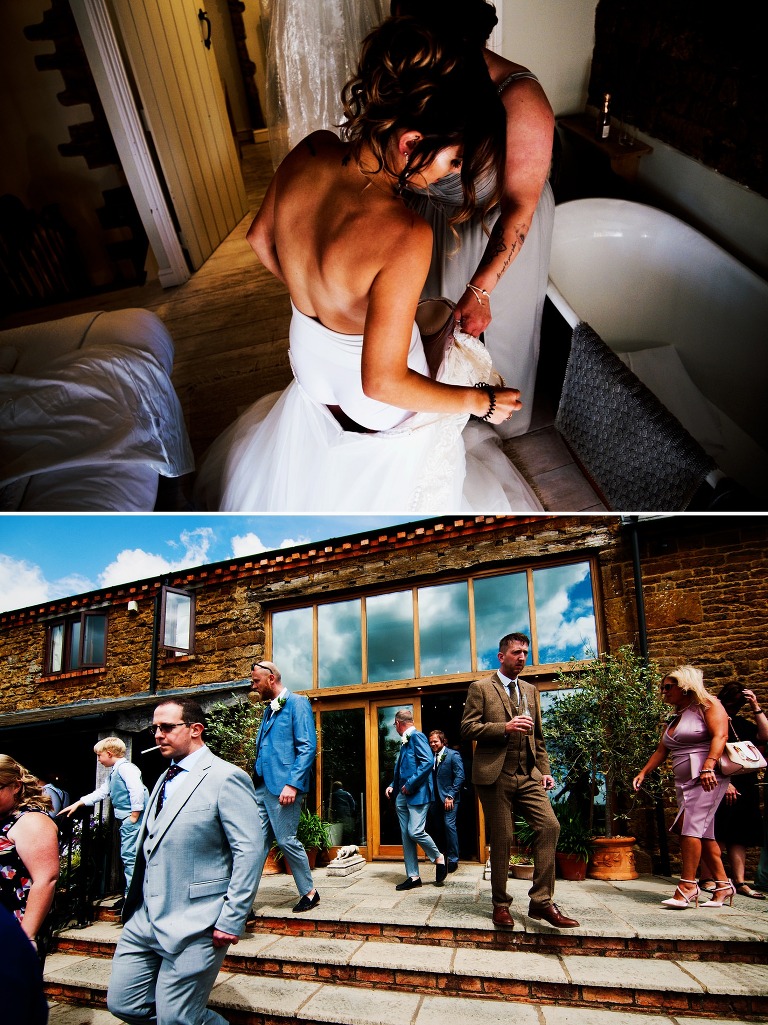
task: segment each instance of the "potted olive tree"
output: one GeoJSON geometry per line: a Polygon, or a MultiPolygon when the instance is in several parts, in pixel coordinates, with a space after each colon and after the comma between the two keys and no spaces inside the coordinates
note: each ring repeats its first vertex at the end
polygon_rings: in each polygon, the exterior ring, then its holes
{"type": "MultiPolygon", "coordinates": [[[[543,715],[545,737],[551,760],[575,811],[583,816],[595,844],[587,873],[594,878],[636,878],[630,820],[639,803],[632,787],[632,778],[657,744],[664,712],[657,686],[659,671],[656,665],[645,661],[628,644],[613,654],[604,654],[559,673],[557,679],[572,689],[553,702],[543,715]]],[[[661,785],[656,778],[645,789],[644,799],[653,799],[652,787],[661,785]]]]}

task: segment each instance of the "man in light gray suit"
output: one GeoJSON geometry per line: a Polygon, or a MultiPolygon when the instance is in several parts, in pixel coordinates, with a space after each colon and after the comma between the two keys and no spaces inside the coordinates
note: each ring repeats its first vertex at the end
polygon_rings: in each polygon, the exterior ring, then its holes
{"type": "Polygon", "coordinates": [[[263,839],[264,860],[274,839],[277,842],[291,870],[301,900],[293,908],[294,913],[306,912],[318,905],[320,898],[313,881],[306,851],[296,836],[302,800],[308,791],[317,748],[317,738],[313,712],[309,700],[304,696],[293,694],[284,687],[279,670],[272,662],[260,661],[252,665],[252,690],[262,701],[268,701],[257,738],[254,766],[254,781],[263,839]]]}
{"type": "Polygon", "coordinates": [[[136,864],[123,911],[124,928],[114,956],[107,1000],[110,1013],[132,1025],[226,1025],[225,1019],[205,1006],[229,945],[238,942],[254,899],[263,851],[254,788],[246,773],[212,754],[202,739],[206,719],[198,701],[186,697],[162,702],[155,709],[152,729],[162,755],[172,760],[169,769],[159,778],[145,810],[138,843],[136,864]]]}

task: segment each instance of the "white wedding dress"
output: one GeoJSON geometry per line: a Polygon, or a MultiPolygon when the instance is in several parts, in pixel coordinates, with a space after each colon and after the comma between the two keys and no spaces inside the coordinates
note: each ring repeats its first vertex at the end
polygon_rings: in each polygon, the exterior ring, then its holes
{"type": "MultiPolygon", "coordinates": [[[[195,504],[203,509],[244,512],[389,513],[449,514],[455,512],[526,512],[543,510],[534,493],[502,451],[495,431],[487,424],[462,414],[413,413],[369,398],[363,393],[361,379],[362,336],[335,333],[293,307],[289,355],[295,379],[282,393],[272,393],[257,401],[215,441],[203,460],[195,487],[195,504]],[[328,407],[337,406],[365,431],[344,429],[328,407]]],[[[445,354],[436,376],[442,382],[467,385],[489,380],[493,372],[489,354],[478,339],[458,333],[445,354]]],[[[408,359],[408,366],[428,377],[427,361],[418,328],[414,325],[408,359]]]]}

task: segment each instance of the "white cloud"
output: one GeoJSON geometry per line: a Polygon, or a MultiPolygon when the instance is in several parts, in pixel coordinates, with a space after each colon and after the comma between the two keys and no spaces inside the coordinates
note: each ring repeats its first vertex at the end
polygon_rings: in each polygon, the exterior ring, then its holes
{"type": "Polygon", "coordinates": [[[179,552],[175,558],[169,558],[164,555],[148,552],[139,548],[122,550],[116,557],[99,575],[99,587],[111,586],[205,564],[209,559],[209,552],[214,539],[214,534],[212,528],[200,528],[190,531],[183,531],[179,542],[168,542],[169,546],[179,552]]]}
{"type": "MultiPolygon", "coordinates": [[[[231,542],[233,557],[237,558],[256,554],[266,551],[275,549],[275,545],[266,545],[255,532],[249,532],[243,535],[236,535],[232,537],[231,542]]],[[[281,541],[277,547],[281,549],[296,547],[308,543],[309,539],[305,538],[296,539],[292,538],[286,538],[281,541]]]]}
{"type": "Polygon", "coordinates": [[[93,583],[81,575],[75,574],[53,581],[47,580],[41,567],[27,561],[0,554],[0,611],[16,610],[72,594],[92,589],[93,583]]]}
{"type": "Polygon", "coordinates": [[[231,540],[232,555],[236,558],[259,553],[267,550],[267,548],[258,536],[254,532],[249,532],[243,535],[234,535],[231,540]]]}

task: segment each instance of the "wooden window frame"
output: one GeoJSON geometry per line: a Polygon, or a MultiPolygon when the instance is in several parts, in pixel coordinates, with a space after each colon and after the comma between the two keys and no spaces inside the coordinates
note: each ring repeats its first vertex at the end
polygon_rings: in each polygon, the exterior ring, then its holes
{"type": "Polygon", "coordinates": [[[56,676],[81,670],[105,667],[107,662],[109,627],[109,615],[106,609],[89,609],[76,614],[60,618],[48,624],[46,630],[46,646],[45,659],[46,675],[56,676]],[[88,619],[100,618],[104,620],[103,658],[97,661],[86,661],[85,656],[88,619]],[[61,627],[63,633],[61,668],[54,668],[52,664],[53,652],[53,633],[61,627]],[[77,665],[72,666],[72,637],[74,628],[80,625],[80,635],[78,644],[77,665]]]}

